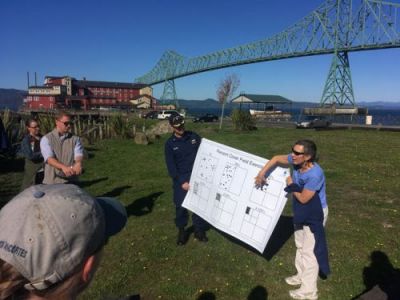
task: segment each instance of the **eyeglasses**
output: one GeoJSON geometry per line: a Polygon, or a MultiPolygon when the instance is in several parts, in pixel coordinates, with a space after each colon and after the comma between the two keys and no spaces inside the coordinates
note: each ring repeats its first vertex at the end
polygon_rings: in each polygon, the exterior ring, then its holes
{"type": "Polygon", "coordinates": [[[294,148],[292,148],[292,153],[297,156],[303,155],[305,153],[303,152],[299,152],[294,150],[294,148]]]}
{"type": "Polygon", "coordinates": [[[37,126],[30,126],[28,127],[34,129],[39,128],[38,124],[37,126]]]}

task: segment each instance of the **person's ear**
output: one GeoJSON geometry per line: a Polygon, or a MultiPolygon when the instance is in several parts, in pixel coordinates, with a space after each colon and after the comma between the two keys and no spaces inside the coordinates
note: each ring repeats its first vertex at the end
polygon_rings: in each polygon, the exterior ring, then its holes
{"type": "Polygon", "coordinates": [[[95,255],[91,255],[85,262],[83,268],[82,274],[82,278],[85,283],[90,282],[96,270],[97,265],[96,261],[96,257],[95,255]]]}

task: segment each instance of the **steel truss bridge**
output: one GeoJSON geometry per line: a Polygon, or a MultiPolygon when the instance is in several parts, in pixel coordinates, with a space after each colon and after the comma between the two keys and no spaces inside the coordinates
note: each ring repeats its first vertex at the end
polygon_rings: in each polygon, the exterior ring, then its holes
{"type": "Polygon", "coordinates": [[[176,99],[176,95],[174,79],[208,71],[246,64],[297,57],[327,54],[333,54],[331,66],[328,74],[320,104],[355,105],[348,54],[347,52],[400,47],[400,3],[377,0],[327,0],[315,10],[295,24],[282,32],[266,39],[200,56],[189,58],[170,50],[165,52],[154,68],[146,74],[136,79],[137,82],[153,85],[165,82],[162,99],[176,99]]]}

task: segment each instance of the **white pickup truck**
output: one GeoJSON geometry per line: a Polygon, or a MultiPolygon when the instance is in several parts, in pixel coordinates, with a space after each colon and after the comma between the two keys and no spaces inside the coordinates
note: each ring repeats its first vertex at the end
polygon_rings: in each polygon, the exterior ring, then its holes
{"type": "Polygon", "coordinates": [[[185,117],[185,114],[179,113],[178,111],[174,110],[161,110],[158,114],[157,119],[162,120],[168,119],[171,115],[180,115],[184,117],[185,117]]]}

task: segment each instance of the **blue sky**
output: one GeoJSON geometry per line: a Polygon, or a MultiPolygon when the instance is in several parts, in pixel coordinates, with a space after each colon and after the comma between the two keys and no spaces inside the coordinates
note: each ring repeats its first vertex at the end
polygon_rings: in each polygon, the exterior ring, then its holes
{"type": "MultiPolygon", "coordinates": [[[[151,70],[166,49],[173,50],[187,57],[201,55],[270,37],[292,25],[321,4],[323,0],[200,0],[147,0],[143,1],[127,0],[73,0],[65,1],[43,0],[0,1],[0,88],[27,89],[26,71],[31,71],[31,85],[36,70],[39,85],[46,75],[69,75],[78,79],[129,82],[151,70]]],[[[241,82],[238,92],[265,94],[278,94],[295,101],[306,101],[319,102],[331,62],[332,55],[324,55],[259,63],[203,73],[179,79],[175,83],[179,98],[194,99],[216,98],[216,90],[219,82],[228,74],[236,73],[241,82]]],[[[355,96],[357,101],[400,101],[400,48],[372,51],[355,52],[349,54],[355,96]]],[[[160,98],[163,86],[158,84],[154,88],[154,95],[160,98]]]]}

